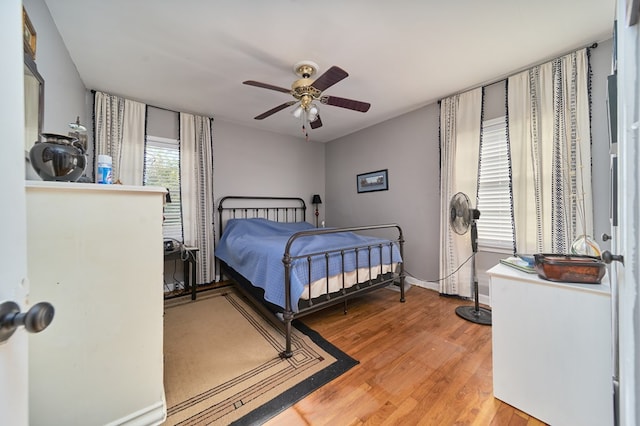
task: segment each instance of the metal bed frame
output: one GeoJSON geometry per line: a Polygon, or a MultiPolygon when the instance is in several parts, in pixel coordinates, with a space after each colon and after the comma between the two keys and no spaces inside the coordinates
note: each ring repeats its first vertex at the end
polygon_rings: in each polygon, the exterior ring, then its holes
{"type": "MultiPolygon", "coordinates": [[[[382,274],[382,262],[377,266],[371,266],[371,251],[373,247],[379,247],[382,258],[382,245],[351,247],[317,253],[306,253],[296,256],[291,256],[290,249],[294,241],[313,235],[388,229],[397,231],[397,238],[391,241],[389,245],[397,244],[402,258],[404,242],[402,230],[398,224],[377,225],[335,228],[322,228],[300,231],[291,236],[286,245],[283,255],[285,298],[285,309],[270,303],[263,298],[262,289],[253,286],[247,279],[224,262],[218,258],[220,273],[230,277],[238,284],[238,288],[261,310],[269,315],[281,312],[286,339],[285,351],[280,354],[284,359],[293,356],[291,335],[292,329],[292,321],[309,314],[339,303],[344,303],[345,314],[347,300],[379,288],[389,286],[399,280],[400,302],[405,302],[405,283],[404,262],[399,262],[399,271],[382,274]],[[299,301],[297,312],[293,310],[290,279],[292,263],[298,259],[306,259],[310,263],[313,256],[325,256],[328,271],[329,255],[339,253],[344,267],[344,252],[350,250],[367,250],[369,262],[369,279],[363,282],[358,279],[356,284],[348,288],[344,287],[344,269],[343,272],[342,288],[336,292],[329,292],[328,278],[325,292],[317,297],[299,301]],[[376,272],[377,267],[381,270],[376,272]]],[[[219,223],[219,233],[221,237],[227,220],[237,218],[264,218],[279,222],[305,221],[306,213],[306,205],[303,199],[297,197],[225,196],[218,203],[219,223]]],[[[309,273],[307,285],[311,280],[311,270],[309,273]]]]}

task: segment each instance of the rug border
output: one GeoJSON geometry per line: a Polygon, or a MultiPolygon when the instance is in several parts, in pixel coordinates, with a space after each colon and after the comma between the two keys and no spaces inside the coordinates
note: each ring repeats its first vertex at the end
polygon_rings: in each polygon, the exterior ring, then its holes
{"type": "Polygon", "coordinates": [[[306,335],[317,345],[336,359],[334,363],[284,392],[271,400],[253,410],[230,424],[230,426],[251,425],[260,425],[296,403],[312,392],[348,371],[360,363],[348,355],[325,339],[317,332],[309,327],[299,320],[295,320],[291,323],[296,329],[306,335]]]}

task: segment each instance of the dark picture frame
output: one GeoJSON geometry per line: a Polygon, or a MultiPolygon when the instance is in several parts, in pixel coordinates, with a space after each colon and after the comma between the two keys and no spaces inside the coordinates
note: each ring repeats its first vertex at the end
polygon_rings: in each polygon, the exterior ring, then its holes
{"type": "Polygon", "coordinates": [[[35,60],[36,48],[36,41],[37,35],[32,23],[24,7],[23,8],[23,38],[24,52],[28,54],[32,60],[35,60]]]}
{"type": "Polygon", "coordinates": [[[379,191],[383,191],[388,190],[388,169],[381,170],[365,173],[357,175],[357,192],[359,193],[379,191]]]}

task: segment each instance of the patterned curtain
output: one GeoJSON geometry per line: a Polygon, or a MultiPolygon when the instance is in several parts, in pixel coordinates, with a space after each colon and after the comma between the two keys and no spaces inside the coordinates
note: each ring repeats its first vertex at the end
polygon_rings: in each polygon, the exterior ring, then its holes
{"type": "Polygon", "coordinates": [[[593,236],[593,221],[591,179],[591,154],[589,72],[589,56],[586,48],[512,76],[508,80],[508,120],[512,165],[513,193],[516,250],[521,253],[569,253],[573,242],[578,236],[593,236]]]}
{"type": "Polygon", "coordinates": [[[180,112],[180,172],[184,241],[187,246],[194,246],[199,248],[197,257],[198,271],[197,284],[207,284],[215,281],[214,234],[213,164],[211,119],[207,117],[197,116],[180,112]]]}
{"type": "Polygon", "coordinates": [[[145,136],[146,105],[116,96],[96,91],[94,97],[95,149],[94,159],[99,155],[108,155],[112,157],[112,169],[113,181],[128,185],[142,185],[143,179],[145,136]]]}
{"type": "Polygon", "coordinates": [[[477,181],[482,115],[482,88],[463,93],[441,100],[440,128],[441,172],[440,275],[445,278],[440,281],[440,293],[470,297],[472,292],[473,262],[465,263],[472,255],[470,229],[463,235],[459,235],[452,231],[449,221],[449,202],[456,192],[464,192],[469,198],[473,209],[477,204],[477,181]]]}

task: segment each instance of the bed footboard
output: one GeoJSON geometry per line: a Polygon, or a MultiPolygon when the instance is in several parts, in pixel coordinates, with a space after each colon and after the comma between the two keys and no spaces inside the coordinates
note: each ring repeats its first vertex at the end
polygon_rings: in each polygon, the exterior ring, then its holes
{"type": "Polygon", "coordinates": [[[383,224],[366,226],[335,228],[321,228],[298,232],[292,236],[287,243],[283,259],[285,271],[285,308],[282,313],[286,336],[286,347],[281,356],[286,357],[292,357],[291,338],[291,323],[295,319],[330,306],[344,302],[346,312],[346,300],[370,291],[393,284],[398,280],[400,289],[400,302],[405,302],[405,277],[403,261],[393,262],[393,249],[396,244],[401,258],[403,259],[404,241],[402,229],[398,224],[383,224]],[[387,242],[358,246],[344,247],[339,249],[291,255],[291,247],[296,241],[318,235],[373,231],[375,230],[395,230],[397,237],[387,242]],[[292,298],[291,277],[292,264],[296,261],[306,261],[309,265],[309,276],[307,284],[310,293],[307,300],[295,304],[292,298]],[[326,284],[326,290],[320,296],[311,297],[311,262],[314,257],[321,257],[325,259],[327,273],[325,278],[326,284]],[[339,257],[341,266],[338,275],[332,275],[342,285],[337,291],[330,286],[329,261],[331,257],[339,257]],[[345,269],[345,256],[349,253],[355,254],[355,284],[348,286],[345,269]],[[389,266],[382,259],[385,248],[389,251],[389,266]],[[363,252],[368,261],[363,265],[358,265],[358,260],[363,252]],[[372,256],[379,256],[379,262],[372,262],[372,256]],[[364,281],[357,276],[361,273],[365,276],[364,281]],[[394,272],[393,264],[398,268],[394,272]]]}

